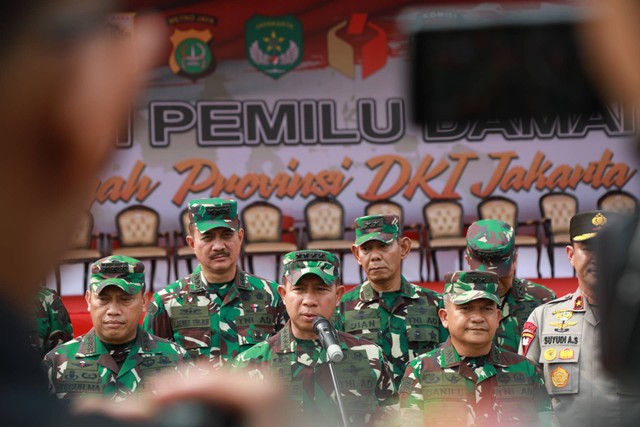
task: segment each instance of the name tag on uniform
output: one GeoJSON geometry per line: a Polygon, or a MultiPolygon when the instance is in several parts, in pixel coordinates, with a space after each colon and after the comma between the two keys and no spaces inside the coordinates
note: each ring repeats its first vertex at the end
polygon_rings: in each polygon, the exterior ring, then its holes
{"type": "Polygon", "coordinates": [[[420,377],[422,388],[423,398],[426,400],[434,399],[441,400],[453,399],[457,400],[466,398],[467,391],[464,379],[456,373],[444,372],[423,372],[420,377]]]}
{"type": "Polygon", "coordinates": [[[437,315],[436,307],[432,306],[418,305],[412,305],[407,308],[406,323],[407,325],[416,326],[431,326],[438,327],[439,323],[439,319],[437,315]]]}
{"type": "Polygon", "coordinates": [[[376,309],[365,309],[363,310],[350,310],[345,313],[345,331],[348,332],[364,330],[379,330],[381,326],[381,321],[376,309]]]}
{"type": "Polygon", "coordinates": [[[171,317],[172,327],[175,329],[200,328],[210,328],[211,321],[209,314],[208,307],[204,306],[183,306],[181,307],[173,307],[171,317]]]}
{"type": "Polygon", "coordinates": [[[274,326],[274,315],[269,313],[250,313],[240,316],[236,317],[235,321],[238,326],[249,326],[253,325],[268,326],[274,326]]]}
{"type": "Polygon", "coordinates": [[[73,369],[67,369],[63,372],[62,377],[56,381],[56,393],[103,393],[104,386],[101,382],[101,378],[98,372],[98,366],[96,362],[82,364],[76,363],[73,369]]]}

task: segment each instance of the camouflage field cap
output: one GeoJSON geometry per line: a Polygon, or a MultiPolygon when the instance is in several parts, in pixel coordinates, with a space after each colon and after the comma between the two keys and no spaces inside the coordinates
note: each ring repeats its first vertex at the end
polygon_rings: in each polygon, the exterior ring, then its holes
{"type": "Polygon", "coordinates": [[[589,211],[587,212],[578,213],[571,218],[570,223],[570,237],[573,242],[580,242],[588,240],[596,236],[601,229],[608,221],[612,219],[613,213],[602,211],[589,211]]]}
{"type": "Polygon", "coordinates": [[[474,300],[484,298],[499,304],[498,285],[499,278],[495,273],[486,271],[458,271],[447,275],[444,288],[444,294],[449,296],[451,302],[457,305],[465,304],[474,300]]]}
{"type": "Polygon", "coordinates": [[[389,214],[386,215],[379,214],[375,215],[365,216],[357,218],[354,223],[355,235],[356,236],[355,245],[359,246],[370,240],[378,240],[386,243],[390,243],[397,238],[400,233],[400,226],[398,216],[389,214]]]}
{"type": "Polygon", "coordinates": [[[129,294],[134,295],[140,292],[145,287],[144,265],[140,260],[126,256],[118,256],[114,255],[103,258],[95,262],[92,266],[91,271],[90,288],[94,293],[99,294],[105,287],[113,285],[118,287],[129,294]]]}
{"type": "Polygon", "coordinates": [[[508,275],[510,271],[514,258],[515,251],[514,232],[513,228],[505,222],[500,220],[496,220],[486,219],[477,221],[471,224],[467,231],[466,238],[467,247],[466,251],[469,258],[470,268],[475,270],[490,271],[494,272],[501,277],[508,275]]]}
{"type": "Polygon", "coordinates": [[[302,276],[309,274],[314,274],[320,277],[328,287],[338,282],[340,277],[340,264],[338,258],[333,254],[329,252],[320,250],[301,250],[287,253],[283,259],[283,275],[292,285],[296,285],[302,276]]]}
{"type": "Polygon", "coordinates": [[[198,230],[203,233],[214,228],[222,227],[234,230],[238,230],[239,226],[237,211],[237,201],[218,198],[210,198],[208,199],[197,199],[189,202],[189,210],[192,220],[195,224],[198,230]]]}

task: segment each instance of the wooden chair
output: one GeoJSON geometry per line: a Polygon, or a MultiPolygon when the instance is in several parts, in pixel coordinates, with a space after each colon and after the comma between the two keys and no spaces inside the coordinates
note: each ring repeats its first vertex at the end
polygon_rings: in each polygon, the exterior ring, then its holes
{"type": "Polygon", "coordinates": [[[161,259],[166,261],[167,269],[167,285],[170,280],[170,252],[168,248],[169,234],[160,232],[160,217],[157,211],[144,205],[133,205],[122,210],[116,216],[116,225],[117,231],[116,235],[109,234],[109,246],[111,255],[125,255],[141,260],[151,260],[151,276],[149,282],[149,291],[153,292],[156,266],[156,260],[161,259]]]}
{"type": "Polygon", "coordinates": [[[180,231],[174,231],[173,236],[173,264],[176,280],[180,280],[178,265],[180,260],[185,260],[189,274],[193,273],[193,267],[192,260],[197,259],[192,248],[186,244],[186,237],[189,232],[189,224],[191,221],[188,208],[186,208],[181,211],[179,218],[180,222],[180,231]]]}
{"type": "Polygon", "coordinates": [[[429,262],[429,254],[434,266],[435,280],[439,282],[439,271],[437,261],[436,252],[444,250],[458,250],[459,269],[463,269],[463,252],[466,248],[466,239],[464,234],[463,209],[462,205],[458,201],[451,199],[439,199],[428,202],[423,208],[423,214],[426,226],[426,233],[427,239],[426,250],[427,262],[429,262]]]}
{"type": "MultiPolygon", "coordinates": [[[[404,216],[403,207],[399,204],[390,200],[384,200],[369,203],[365,208],[365,215],[384,214],[392,214],[398,216],[403,231],[403,235],[411,239],[411,250],[419,253],[420,260],[419,263],[419,273],[420,281],[424,283],[424,277],[423,273],[425,254],[423,241],[424,235],[424,230],[423,225],[418,223],[404,224],[404,216]]],[[[362,269],[360,269],[361,281],[363,280],[362,273],[362,269]]],[[[428,267],[427,278],[430,272],[428,267]]]]}
{"type": "Polygon", "coordinates": [[[90,211],[83,211],[78,219],[77,226],[72,236],[67,250],[55,268],[56,291],[61,295],[61,278],[60,265],[82,263],[84,268],[83,279],[83,290],[86,292],[88,284],[88,272],[90,264],[103,257],[104,251],[103,245],[104,233],[95,234],[93,231],[94,225],[94,218],[90,211]]]}
{"type": "Polygon", "coordinates": [[[305,248],[312,250],[325,250],[336,254],[340,257],[341,265],[341,278],[343,278],[344,264],[344,253],[351,253],[351,248],[353,241],[344,239],[346,230],[344,213],[344,209],[340,202],[333,198],[318,198],[305,205],[304,212],[306,237],[305,248]]]}
{"type": "MultiPolygon", "coordinates": [[[[243,208],[241,213],[242,225],[245,231],[242,255],[242,264],[245,269],[245,258],[250,272],[254,273],[253,256],[275,255],[275,278],[276,282],[280,282],[279,274],[282,255],[297,250],[298,246],[294,243],[282,241],[282,231],[283,215],[281,210],[277,206],[265,201],[256,201],[243,208]]],[[[295,227],[286,231],[295,232],[295,227]]]]}
{"type": "Polygon", "coordinates": [[[518,222],[518,206],[516,202],[508,198],[501,196],[494,196],[483,199],[477,206],[479,219],[494,219],[503,221],[510,225],[514,230],[516,247],[535,247],[537,254],[537,270],[538,278],[541,278],[540,262],[541,258],[542,238],[539,220],[531,220],[524,222],[518,222]],[[533,227],[534,234],[519,234],[520,226],[525,227],[533,227]]]}
{"type": "Polygon", "coordinates": [[[638,212],[638,199],[632,194],[622,190],[611,190],[602,195],[597,201],[597,206],[599,210],[634,215],[638,212]]]}
{"type": "Polygon", "coordinates": [[[555,247],[564,246],[571,244],[570,233],[570,220],[578,211],[578,200],[574,195],[564,192],[552,192],[544,195],[539,199],[539,205],[541,214],[543,218],[543,227],[547,243],[547,248],[552,278],[555,278],[555,266],[554,253],[555,247]]]}

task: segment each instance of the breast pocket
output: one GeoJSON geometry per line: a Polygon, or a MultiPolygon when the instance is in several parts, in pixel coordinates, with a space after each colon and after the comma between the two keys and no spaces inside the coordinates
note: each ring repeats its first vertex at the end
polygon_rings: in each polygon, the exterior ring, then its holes
{"type": "Polygon", "coordinates": [[[245,346],[254,345],[267,339],[275,333],[274,315],[266,312],[256,312],[238,316],[235,321],[238,333],[238,342],[240,346],[245,346]]]}
{"type": "Polygon", "coordinates": [[[174,341],[188,350],[203,348],[209,348],[211,345],[211,320],[207,306],[183,306],[172,308],[171,318],[172,326],[174,333],[174,341]]]}
{"type": "Polygon", "coordinates": [[[344,330],[350,334],[376,342],[380,339],[381,320],[376,309],[364,309],[362,310],[352,310],[346,311],[345,316],[344,330]]]}
{"type": "MultiPolygon", "coordinates": [[[[579,366],[580,346],[564,343],[559,346],[542,346],[540,355],[539,362],[543,367],[544,379],[547,390],[550,395],[577,394],[579,391],[579,366]]],[[[567,336],[565,341],[573,341],[570,336],[567,336]]],[[[578,339],[574,340],[577,344],[578,339]]]]}
{"type": "Polygon", "coordinates": [[[435,306],[427,306],[423,304],[421,305],[413,305],[408,307],[406,317],[407,333],[409,348],[418,354],[432,349],[436,347],[439,341],[439,319],[437,315],[437,311],[435,306]]]}

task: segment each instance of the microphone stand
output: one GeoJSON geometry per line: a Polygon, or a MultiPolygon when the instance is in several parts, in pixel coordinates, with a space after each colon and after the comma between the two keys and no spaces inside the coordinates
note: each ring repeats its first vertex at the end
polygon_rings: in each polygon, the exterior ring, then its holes
{"type": "Polygon", "coordinates": [[[334,366],[334,362],[328,358],[328,363],[334,387],[336,394],[336,398],[338,405],[339,411],[342,419],[343,427],[349,427],[349,422],[346,415],[343,404],[339,387],[336,375],[334,366]]]}

